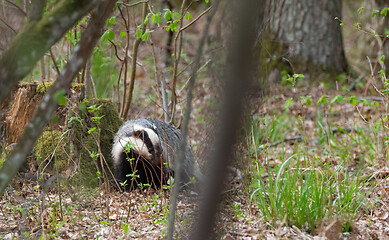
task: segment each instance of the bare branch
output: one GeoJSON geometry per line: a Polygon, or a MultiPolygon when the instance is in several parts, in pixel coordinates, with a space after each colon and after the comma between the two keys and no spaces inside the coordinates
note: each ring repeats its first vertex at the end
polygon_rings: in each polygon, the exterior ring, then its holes
{"type": "MultiPolygon", "coordinates": [[[[132,52],[130,80],[130,84],[125,102],[124,103],[123,101],[124,107],[120,117],[125,118],[127,115],[131,104],[134,86],[136,71],[136,65],[138,50],[138,48],[142,40],[143,39],[137,38],[134,42],[132,52]]],[[[142,24],[147,14],[147,5],[146,1],[143,5],[142,24]]],[[[142,26],[142,34],[144,34],[146,29],[146,25],[144,23],[142,26]]]]}
{"type": "Polygon", "coordinates": [[[0,21],[3,23],[10,29],[15,33],[17,33],[17,31],[4,20],[5,19],[0,18],[0,21]]]}
{"type": "Polygon", "coordinates": [[[181,27],[179,31],[183,31],[190,27],[192,25],[196,22],[203,16],[207,13],[210,12],[208,11],[212,8],[212,4],[210,7],[205,10],[198,16],[194,19],[188,24],[182,27],[182,29],[181,27]]]}
{"type": "Polygon", "coordinates": [[[15,7],[17,9],[25,16],[27,16],[26,12],[18,5],[12,1],[8,0],[5,1],[7,2],[11,5],[15,7]]]}

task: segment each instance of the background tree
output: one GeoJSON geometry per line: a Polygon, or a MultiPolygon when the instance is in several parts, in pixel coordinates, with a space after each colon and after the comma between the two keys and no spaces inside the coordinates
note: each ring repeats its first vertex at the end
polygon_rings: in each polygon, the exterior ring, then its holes
{"type": "Polygon", "coordinates": [[[342,0],[331,0],[327,1],[313,0],[294,0],[290,1],[282,0],[280,1],[267,1],[265,21],[267,35],[263,50],[264,57],[272,60],[272,67],[277,66],[281,60],[286,61],[291,66],[293,73],[302,73],[306,74],[313,73],[317,76],[317,71],[326,71],[326,73],[336,75],[347,70],[347,62],[344,53],[341,29],[339,23],[336,18],[341,19],[342,4],[342,0]]]}

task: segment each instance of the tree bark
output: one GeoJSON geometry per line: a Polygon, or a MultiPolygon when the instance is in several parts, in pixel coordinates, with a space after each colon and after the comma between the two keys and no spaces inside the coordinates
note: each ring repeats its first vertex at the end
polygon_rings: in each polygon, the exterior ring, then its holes
{"type": "Polygon", "coordinates": [[[334,18],[338,17],[341,20],[342,0],[284,0],[274,1],[268,0],[266,5],[267,21],[267,31],[269,35],[271,44],[276,44],[279,46],[271,49],[278,49],[270,53],[272,58],[277,57],[288,61],[292,68],[294,73],[317,73],[318,70],[336,74],[342,73],[347,70],[347,64],[344,52],[342,35],[339,21],[334,18]]]}

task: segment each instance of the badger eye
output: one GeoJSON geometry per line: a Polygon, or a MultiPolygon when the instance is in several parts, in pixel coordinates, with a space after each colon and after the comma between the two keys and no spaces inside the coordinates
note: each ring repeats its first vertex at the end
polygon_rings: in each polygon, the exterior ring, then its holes
{"type": "Polygon", "coordinates": [[[138,130],[134,132],[134,136],[136,137],[140,137],[143,133],[143,131],[142,130],[138,130]]]}

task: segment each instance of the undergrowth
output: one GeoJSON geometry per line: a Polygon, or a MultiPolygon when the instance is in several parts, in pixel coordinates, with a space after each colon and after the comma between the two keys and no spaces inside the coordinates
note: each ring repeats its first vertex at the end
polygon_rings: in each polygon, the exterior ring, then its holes
{"type": "Polygon", "coordinates": [[[306,102],[295,103],[290,99],[285,102],[283,114],[275,115],[268,114],[262,117],[253,117],[249,132],[251,140],[247,150],[250,154],[251,163],[249,168],[251,184],[248,190],[251,202],[258,207],[258,215],[264,218],[267,223],[274,228],[284,225],[298,227],[304,231],[312,233],[318,228],[332,219],[338,219],[342,225],[344,233],[351,231],[350,225],[365,211],[369,210],[375,204],[367,197],[376,187],[373,177],[364,169],[377,163],[377,159],[381,159],[383,155],[385,134],[379,122],[356,124],[349,127],[339,127],[340,120],[347,126],[347,119],[342,119],[339,115],[339,107],[348,104],[361,106],[365,102],[324,101],[320,98],[316,107],[317,115],[309,120],[303,115],[306,102]],[[294,110],[290,109],[294,103],[294,110]],[[305,123],[310,120],[310,124],[305,123]]]}

